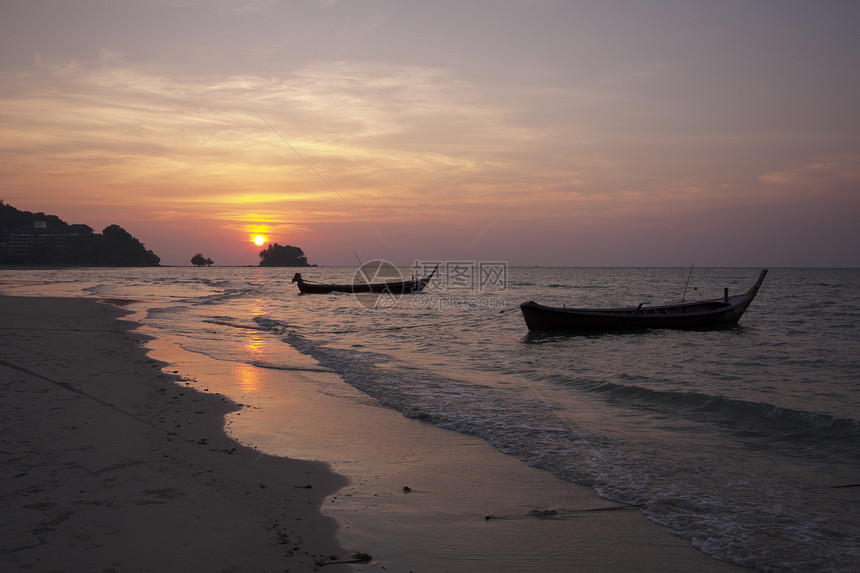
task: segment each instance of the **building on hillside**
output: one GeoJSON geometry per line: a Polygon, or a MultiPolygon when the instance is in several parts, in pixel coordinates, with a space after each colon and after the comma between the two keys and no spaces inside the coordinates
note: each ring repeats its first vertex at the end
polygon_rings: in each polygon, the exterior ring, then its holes
{"type": "Polygon", "coordinates": [[[20,227],[7,233],[5,237],[0,236],[0,254],[6,260],[13,263],[17,261],[30,262],[71,262],[81,250],[92,243],[94,233],[92,228],[84,224],[70,225],[63,229],[49,228],[45,221],[34,221],[32,227],[20,227]]]}

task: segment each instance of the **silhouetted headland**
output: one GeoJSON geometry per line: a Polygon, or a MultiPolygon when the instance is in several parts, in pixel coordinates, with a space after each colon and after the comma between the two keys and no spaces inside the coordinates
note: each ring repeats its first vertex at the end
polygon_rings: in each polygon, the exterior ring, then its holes
{"type": "Polygon", "coordinates": [[[0,201],[0,266],[124,266],[137,267],[160,266],[160,258],[119,225],[110,225],[99,234],[86,224],[68,224],[57,216],[19,210],[0,201]]]}

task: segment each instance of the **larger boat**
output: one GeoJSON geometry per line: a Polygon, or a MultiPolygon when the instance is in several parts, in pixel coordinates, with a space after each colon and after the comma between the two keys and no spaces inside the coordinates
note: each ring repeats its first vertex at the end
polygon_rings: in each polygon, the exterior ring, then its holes
{"type": "Polygon", "coordinates": [[[333,284],[319,283],[307,281],[302,278],[301,273],[295,273],[292,282],[296,282],[301,294],[324,294],[333,292],[354,293],[375,293],[408,294],[421,292],[432,278],[438,268],[438,265],[427,277],[402,281],[393,281],[377,283],[373,283],[333,284]]]}
{"type": "Polygon", "coordinates": [[[531,301],[519,305],[528,328],[532,331],[608,331],[662,328],[687,329],[715,328],[736,325],[757,294],[767,273],[766,268],[760,274],[754,286],[745,293],[729,296],[728,288],[724,289],[724,297],[719,299],[645,307],[642,303],[638,307],[590,309],[545,306],[531,301]]]}

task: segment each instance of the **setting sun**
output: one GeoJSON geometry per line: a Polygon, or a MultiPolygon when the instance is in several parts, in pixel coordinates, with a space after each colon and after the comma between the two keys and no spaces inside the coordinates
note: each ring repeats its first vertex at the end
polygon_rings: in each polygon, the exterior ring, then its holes
{"type": "Polygon", "coordinates": [[[266,241],[265,237],[261,235],[258,235],[254,237],[253,241],[256,245],[260,246],[266,241]]]}

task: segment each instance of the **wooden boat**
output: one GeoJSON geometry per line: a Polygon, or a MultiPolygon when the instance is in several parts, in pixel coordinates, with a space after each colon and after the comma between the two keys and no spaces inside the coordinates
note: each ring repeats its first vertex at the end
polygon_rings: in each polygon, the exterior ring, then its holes
{"type": "Polygon", "coordinates": [[[438,268],[438,265],[427,277],[405,281],[394,281],[378,283],[328,284],[306,281],[301,277],[301,273],[296,273],[291,281],[297,283],[299,289],[302,294],[324,294],[333,292],[354,293],[378,293],[401,294],[411,294],[421,292],[432,278],[438,268]]]}
{"type": "Polygon", "coordinates": [[[680,329],[698,329],[730,326],[737,323],[755,297],[767,273],[767,269],[761,271],[756,283],[747,293],[729,296],[728,288],[724,289],[724,297],[720,299],[646,307],[641,304],[637,307],[594,309],[543,306],[532,301],[520,305],[528,330],[535,331],[608,331],[665,328],[680,329]]]}

